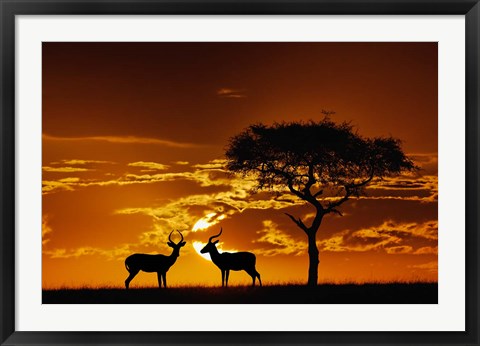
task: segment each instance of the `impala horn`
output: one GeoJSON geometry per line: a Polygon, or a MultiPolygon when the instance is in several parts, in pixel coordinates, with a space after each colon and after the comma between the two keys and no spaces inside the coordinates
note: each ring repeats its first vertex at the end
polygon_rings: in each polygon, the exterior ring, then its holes
{"type": "Polygon", "coordinates": [[[184,238],[181,232],[177,230],[177,231],[180,235],[181,237],[181,241],[180,239],[179,243],[183,241],[184,239],[184,238]]]}
{"type": "Polygon", "coordinates": [[[222,233],[223,228],[221,228],[221,230],[219,234],[212,236],[209,238],[209,243],[211,243],[213,238],[219,237],[222,233]]]}

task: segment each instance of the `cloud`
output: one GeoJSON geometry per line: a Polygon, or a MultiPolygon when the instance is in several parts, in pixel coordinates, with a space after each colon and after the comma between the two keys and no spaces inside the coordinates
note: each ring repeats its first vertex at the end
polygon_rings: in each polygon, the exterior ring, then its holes
{"type": "Polygon", "coordinates": [[[217,96],[224,98],[247,98],[245,91],[247,90],[243,89],[222,88],[216,91],[217,96]]]}
{"type": "Polygon", "coordinates": [[[48,217],[47,215],[43,215],[42,218],[42,245],[46,245],[50,240],[49,238],[48,240],[48,235],[52,233],[52,229],[48,224],[48,217]]]}
{"type": "Polygon", "coordinates": [[[69,183],[65,183],[61,181],[57,181],[45,180],[43,181],[42,182],[42,193],[45,194],[62,191],[73,191],[74,189],[69,183]]]}
{"type": "Polygon", "coordinates": [[[413,254],[417,255],[428,254],[435,254],[438,250],[437,244],[438,238],[438,222],[435,220],[419,223],[398,223],[390,220],[384,222],[379,226],[352,231],[346,230],[337,233],[327,239],[322,240],[317,243],[323,251],[340,252],[355,252],[378,251],[384,252],[388,254],[413,254]],[[423,246],[418,244],[430,243],[430,246],[423,246]]]}
{"type": "Polygon", "coordinates": [[[438,199],[438,177],[435,175],[418,176],[413,174],[409,174],[393,177],[386,177],[382,179],[375,179],[366,189],[366,193],[364,196],[358,197],[364,199],[402,199],[417,200],[424,203],[435,203],[438,199]]]}
{"type": "Polygon", "coordinates": [[[226,165],[227,161],[223,159],[214,159],[205,164],[198,164],[191,166],[195,168],[208,169],[224,169],[226,165]]]}
{"type": "Polygon", "coordinates": [[[169,168],[170,168],[170,166],[159,163],[154,162],[150,162],[138,161],[139,162],[128,163],[128,166],[146,168],[146,170],[142,170],[142,172],[160,170],[165,170],[169,168]]]}
{"type": "MultiPolygon", "coordinates": [[[[251,194],[255,184],[255,180],[239,176],[232,176],[217,166],[222,164],[224,160],[213,160],[193,171],[172,173],[164,172],[153,174],[125,174],[117,179],[104,181],[95,181],[76,178],[66,178],[56,181],[44,181],[44,192],[68,190],[91,186],[126,185],[185,180],[196,182],[199,187],[216,187],[214,193],[211,189],[199,191],[209,191],[179,198],[149,207],[133,207],[116,210],[115,213],[127,215],[138,214],[150,216],[155,230],[168,229],[192,230],[198,222],[203,220],[206,227],[197,227],[197,230],[207,229],[222,218],[230,218],[235,214],[250,210],[277,210],[304,205],[305,202],[286,194],[277,197],[267,192],[251,194]]],[[[420,223],[402,223],[391,221],[386,221],[376,227],[338,232],[328,239],[319,240],[318,245],[323,251],[340,252],[355,251],[353,252],[380,251],[390,254],[433,254],[437,251],[438,229],[437,220],[420,223]],[[421,239],[420,243],[411,239],[421,239]]],[[[307,249],[306,243],[298,242],[282,231],[274,223],[266,223],[256,244],[265,244],[258,252],[270,257],[276,254],[298,254],[307,249]]],[[[385,196],[381,199],[422,200],[417,196],[405,197],[385,196]]],[[[311,211],[304,219],[313,218],[311,211]]],[[[380,197],[367,197],[361,199],[380,199],[380,197]]]]}
{"type": "Polygon", "coordinates": [[[146,144],[159,145],[168,147],[183,148],[188,149],[186,148],[204,147],[204,145],[196,144],[192,143],[178,142],[167,140],[162,139],[141,137],[131,136],[95,136],[73,137],[62,137],[43,134],[41,139],[48,141],[101,141],[110,143],[125,144],[146,144]]]}
{"type": "Polygon", "coordinates": [[[176,161],[172,163],[175,163],[173,164],[180,165],[187,165],[190,163],[187,161],[176,161]]]}
{"type": "MultiPolygon", "coordinates": [[[[198,222],[203,219],[205,223],[211,225],[215,224],[220,220],[248,209],[266,210],[271,209],[279,209],[291,207],[293,203],[271,199],[254,200],[248,192],[252,185],[247,181],[240,179],[231,181],[228,190],[207,194],[199,194],[182,197],[172,201],[154,207],[140,208],[125,208],[114,211],[117,214],[141,214],[150,216],[158,228],[192,230],[198,222]]],[[[206,229],[199,226],[196,230],[206,229]]]]}
{"type": "Polygon", "coordinates": [[[70,159],[66,160],[63,160],[49,163],[52,166],[43,166],[42,168],[43,172],[66,173],[88,172],[95,171],[91,166],[101,164],[114,164],[114,162],[109,161],[91,160],[70,159]]]}
{"type": "Polygon", "coordinates": [[[425,270],[429,272],[438,272],[438,261],[434,261],[425,263],[422,264],[410,265],[409,268],[416,269],[425,270]]]}
{"type": "Polygon", "coordinates": [[[58,248],[51,250],[44,250],[43,254],[53,259],[61,259],[76,258],[84,256],[94,256],[94,255],[106,257],[109,260],[122,260],[126,258],[131,252],[128,245],[122,247],[118,247],[111,249],[105,249],[93,247],[88,246],[71,249],[58,248]]]}
{"type": "MultiPolygon", "coordinates": [[[[145,246],[148,247],[152,247],[156,249],[163,249],[163,251],[168,251],[169,247],[166,244],[170,235],[173,230],[174,229],[170,230],[165,228],[154,227],[154,229],[150,231],[142,232],[139,236],[137,245],[145,246]]],[[[171,236],[173,241],[177,242],[181,239],[179,234],[177,232],[173,232],[171,236]]],[[[190,233],[187,231],[181,231],[184,237],[190,233]]]]}
{"type": "MultiPolygon", "coordinates": [[[[134,253],[160,253],[168,255],[171,253],[171,249],[166,245],[170,231],[155,229],[154,230],[142,232],[138,238],[138,242],[131,244],[124,244],[111,248],[102,248],[90,246],[83,246],[76,248],[67,249],[63,248],[58,248],[50,250],[43,250],[43,254],[53,259],[60,259],[77,258],[85,256],[100,256],[104,257],[108,260],[123,260],[130,255],[134,253]]],[[[172,235],[172,240],[178,243],[179,237],[175,232],[172,235]]],[[[185,237],[189,232],[182,232],[185,237]]]]}
{"type": "Polygon", "coordinates": [[[57,165],[61,164],[72,165],[79,165],[98,164],[113,164],[115,163],[110,161],[92,160],[72,159],[68,159],[70,160],[62,160],[59,162],[52,162],[51,164],[57,165]]]}
{"type": "Polygon", "coordinates": [[[365,238],[381,238],[389,236],[393,234],[397,236],[401,234],[414,236],[431,240],[438,240],[438,221],[434,220],[421,223],[397,223],[394,221],[390,220],[384,222],[382,225],[375,227],[359,230],[352,233],[352,237],[365,238]]]}
{"type": "Polygon", "coordinates": [[[93,171],[93,169],[82,168],[78,167],[55,167],[43,166],[42,169],[43,171],[48,172],[62,172],[66,173],[75,172],[80,172],[93,171]]]}
{"type": "MultiPolygon", "coordinates": [[[[186,180],[196,182],[201,187],[224,186],[226,190],[237,189],[235,198],[247,198],[255,185],[255,181],[250,179],[240,177],[230,176],[225,170],[216,168],[222,164],[223,160],[213,160],[206,164],[203,168],[199,168],[194,171],[176,172],[170,172],[151,174],[136,174],[126,173],[118,178],[110,180],[106,180],[84,179],[68,181],[55,180],[51,179],[43,181],[43,187],[42,192],[46,194],[61,191],[72,191],[79,188],[83,188],[91,186],[103,186],[140,184],[186,180]]],[[[169,166],[153,162],[146,162],[141,161],[130,163],[129,166],[144,167],[163,169],[169,166]]]]}
{"type": "MultiPolygon", "coordinates": [[[[239,210],[243,210],[249,207],[254,208],[261,208],[265,205],[276,205],[275,208],[286,207],[286,203],[297,204],[305,203],[292,195],[285,187],[279,186],[268,193],[268,197],[262,199],[262,193],[253,194],[256,183],[255,177],[246,177],[238,175],[232,175],[224,169],[226,161],[222,159],[216,159],[203,164],[193,165],[194,171],[174,172],[156,172],[153,170],[165,170],[170,167],[161,163],[140,161],[127,164],[131,166],[148,168],[140,172],[151,174],[138,174],[126,173],[113,180],[97,180],[93,179],[67,182],[61,182],[53,180],[44,181],[43,194],[66,190],[70,191],[90,186],[103,186],[141,184],[149,184],[161,182],[178,181],[184,180],[196,182],[201,187],[225,187],[225,192],[219,192],[217,197],[221,199],[236,199],[231,203],[239,210]],[[272,193],[277,193],[277,197],[272,200],[272,193]],[[237,192],[232,196],[232,190],[237,192]]],[[[356,197],[351,197],[351,200],[359,199],[380,200],[386,200],[390,199],[418,201],[424,203],[436,203],[438,194],[437,181],[437,176],[427,176],[422,178],[406,177],[387,178],[373,183],[366,189],[366,196],[356,197]]],[[[322,198],[323,202],[339,200],[338,197],[328,195],[322,198]]]]}
{"type": "Polygon", "coordinates": [[[413,247],[412,246],[408,246],[402,245],[404,246],[399,246],[385,247],[385,252],[389,254],[408,254],[412,253],[413,249],[413,247]]]}
{"type": "Polygon", "coordinates": [[[417,249],[417,250],[413,253],[418,255],[427,254],[438,254],[438,246],[425,246],[427,247],[422,247],[417,249]]]}
{"type": "MultiPolygon", "coordinates": [[[[201,169],[193,172],[160,173],[154,174],[145,174],[141,175],[133,174],[126,174],[122,179],[118,181],[120,185],[125,182],[136,183],[149,183],[185,180],[197,182],[202,187],[221,186],[225,186],[227,187],[235,183],[233,179],[228,178],[226,173],[222,170],[206,169],[201,169]]],[[[251,186],[253,189],[254,184],[252,182],[251,186]]]]}
{"type": "Polygon", "coordinates": [[[421,171],[421,172],[425,172],[428,174],[437,174],[438,170],[438,153],[410,153],[406,155],[411,158],[415,163],[416,165],[420,167],[421,171]]]}
{"type": "Polygon", "coordinates": [[[263,220],[263,229],[256,232],[262,236],[253,242],[256,243],[265,243],[269,245],[268,249],[264,247],[253,250],[257,254],[266,256],[285,255],[300,255],[305,253],[307,248],[307,243],[303,241],[299,241],[294,239],[288,234],[278,229],[278,225],[270,220],[263,220]]]}

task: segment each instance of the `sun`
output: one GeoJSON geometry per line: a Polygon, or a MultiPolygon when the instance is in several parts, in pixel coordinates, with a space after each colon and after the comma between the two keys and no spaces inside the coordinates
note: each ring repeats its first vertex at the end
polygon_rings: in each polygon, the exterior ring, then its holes
{"type": "MultiPolygon", "coordinates": [[[[221,214],[214,212],[212,212],[207,214],[196,222],[192,228],[192,232],[196,232],[198,231],[205,230],[210,227],[216,224],[227,217],[225,214],[221,214]]],[[[193,241],[192,245],[198,255],[207,260],[211,261],[209,253],[203,254],[199,251],[207,244],[199,241],[193,241]]],[[[217,247],[220,251],[222,247],[220,242],[217,247]]]]}
{"type": "MultiPolygon", "coordinates": [[[[199,241],[193,241],[192,245],[198,255],[209,261],[211,261],[211,257],[208,253],[204,254],[203,255],[200,251],[207,244],[199,241]]],[[[238,250],[233,248],[229,249],[224,249],[223,246],[224,244],[221,242],[216,246],[220,253],[227,252],[238,252],[238,250]]]]}
{"type": "Polygon", "coordinates": [[[197,253],[199,255],[205,259],[209,261],[211,261],[210,255],[207,253],[203,254],[199,251],[207,244],[205,244],[199,241],[195,241],[192,243],[193,247],[197,253]]]}
{"type": "Polygon", "coordinates": [[[205,229],[207,228],[211,225],[208,221],[203,218],[199,220],[195,223],[195,224],[192,229],[193,232],[197,232],[195,231],[205,229]]]}
{"type": "Polygon", "coordinates": [[[226,216],[223,214],[218,215],[217,213],[213,212],[206,215],[197,221],[192,228],[192,232],[195,232],[199,230],[203,230],[208,228],[213,225],[217,224],[219,221],[223,220],[226,216]]]}

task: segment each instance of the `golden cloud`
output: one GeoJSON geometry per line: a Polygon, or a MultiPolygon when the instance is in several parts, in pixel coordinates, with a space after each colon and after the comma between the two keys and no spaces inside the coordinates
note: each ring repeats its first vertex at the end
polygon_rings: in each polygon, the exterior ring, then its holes
{"type": "MultiPolygon", "coordinates": [[[[280,209],[289,207],[293,204],[286,202],[278,201],[274,199],[252,201],[247,199],[247,193],[244,185],[242,190],[240,181],[232,185],[231,190],[217,193],[192,195],[181,198],[156,207],[140,208],[124,208],[116,211],[117,214],[141,214],[151,216],[155,223],[160,227],[170,229],[192,229],[197,222],[204,216],[190,210],[195,207],[203,207],[210,213],[217,213],[217,210],[211,210],[212,206],[223,211],[210,220],[214,223],[218,222],[218,218],[223,218],[234,213],[241,212],[247,209],[280,209]]],[[[249,185],[245,186],[248,190],[249,185]]]]}
{"type": "Polygon", "coordinates": [[[422,247],[417,249],[417,250],[413,253],[418,255],[427,254],[438,254],[438,246],[425,246],[427,247],[422,247]]]}
{"type": "Polygon", "coordinates": [[[154,162],[150,162],[138,161],[139,162],[128,163],[128,166],[145,168],[148,170],[142,170],[142,172],[145,171],[164,170],[165,170],[171,167],[170,166],[159,163],[154,162]]]}
{"type": "Polygon", "coordinates": [[[305,253],[307,248],[307,243],[303,241],[299,241],[294,239],[288,234],[278,229],[278,225],[271,220],[263,220],[263,229],[256,232],[262,236],[253,242],[256,243],[266,243],[271,247],[267,248],[257,248],[253,251],[257,254],[265,256],[286,255],[300,255],[305,253]]]}
{"type": "Polygon", "coordinates": [[[408,246],[402,245],[404,246],[399,246],[385,247],[385,249],[386,253],[391,254],[408,254],[412,253],[413,249],[413,247],[412,246],[408,246]]]}
{"type": "Polygon", "coordinates": [[[191,166],[195,168],[208,169],[218,169],[220,170],[225,168],[227,161],[223,159],[214,159],[205,164],[198,164],[191,166]]]}
{"type": "MultiPolygon", "coordinates": [[[[274,202],[265,202],[257,193],[253,199],[253,192],[256,186],[255,178],[248,178],[230,174],[223,168],[226,160],[216,159],[204,164],[198,164],[193,166],[197,170],[181,172],[168,172],[152,174],[136,174],[126,173],[115,180],[86,180],[66,182],[52,180],[44,181],[43,194],[59,191],[71,190],[91,186],[106,186],[117,185],[146,184],[162,182],[186,180],[198,183],[200,187],[225,186],[226,191],[218,193],[216,197],[222,200],[227,199],[240,211],[250,207],[254,209],[263,208],[275,204],[275,209],[286,207],[286,203],[297,204],[304,203],[281,186],[270,192],[278,194],[274,202]],[[235,190],[235,195],[231,194],[235,190]]],[[[367,196],[352,197],[351,200],[360,199],[381,200],[386,199],[409,200],[423,202],[437,202],[438,190],[436,176],[427,176],[416,180],[412,177],[398,177],[375,181],[367,190],[367,196]],[[417,195],[409,196],[392,194],[388,191],[410,190],[414,191],[423,189],[430,192],[428,196],[417,195]],[[368,190],[373,191],[385,191],[380,194],[376,193],[373,197],[368,195],[368,190]]],[[[127,165],[131,166],[142,167],[150,169],[164,170],[170,167],[159,163],[139,161],[127,165]]],[[[321,201],[325,202],[338,200],[339,197],[326,195],[321,201]]],[[[271,194],[267,199],[271,200],[271,194]]]]}
{"type": "Polygon", "coordinates": [[[47,180],[49,181],[42,181],[42,193],[45,194],[62,191],[73,191],[74,189],[71,185],[70,183],[65,183],[61,181],[51,181],[47,180]]]}
{"type": "Polygon", "coordinates": [[[123,144],[144,144],[159,145],[169,147],[182,148],[186,148],[205,147],[205,145],[201,145],[192,143],[177,142],[173,141],[155,138],[151,138],[131,136],[96,136],[74,137],[62,137],[43,134],[41,139],[48,141],[101,141],[110,143],[123,144]]]}
{"type": "MultiPolygon", "coordinates": [[[[84,246],[71,249],[58,248],[50,250],[43,250],[43,254],[53,259],[59,259],[76,258],[84,256],[100,256],[104,257],[108,260],[123,260],[130,255],[138,252],[155,254],[158,253],[169,254],[170,249],[167,245],[168,237],[171,231],[156,230],[142,232],[138,238],[138,242],[133,244],[124,244],[110,249],[106,248],[101,248],[89,246],[84,246]]],[[[179,241],[174,239],[179,237],[175,232],[172,236],[174,241],[179,241]]],[[[189,232],[182,232],[185,237],[189,232]]]]}
{"type": "Polygon", "coordinates": [[[48,172],[64,172],[68,173],[73,172],[81,172],[92,171],[92,169],[83,168],[77,167],[55,167],[43,166],[42,169],[43,171],[48,172]]]}
{"type": "Polygon", "coordinates": [[[407,174],[395,177],[389,177],[374,180],[366,189],[366,196],[361,196],[360,199],[393,199],[416,200],[426,203],[437,202],[438,198],[438,176],[432,175],[418,176],[414,174],[407,174]],[[375,196],[370,196],[368,192],[375,192],[375,196]],[[417,194],[415,195],[404,195],[409,192],[417,194]]]}
{"type": "Polygon", "coordinates": [[[336,233],[331,237],[318,242],[321,249],[325,251],[338,252],[344,252],[351,251],[355,252],[378,251],[382,251],[388,254],[413,254],[417,255],[426,254],[433,254],[437,252],[438,248],[436,244],[438,239],[438,221],[433,220],[421,223],[397,223],[393,221],[386,221],[382,224],[378,226],[354,231],[348,230],[336,233]],[[431,242],[432,246],[424,246],[415,248],[415,244],[419,242],[411,239],[419,239],[423,242],[431,242]]]}
{"type": "Polygon", "coordinates": [[[48,217],[47,215],[43,215],[42,218],[42,245],[45,245],[51,240],[47,238],[47,234],[48,235],[52,233],[52,229],[48,224],[48,217]]]}
{"type": "Polygon", "coordinates": [[[70,165],[79,165],[98,164],[113,164],[115,163],[110,161],[92,160],[74,159],[70,159],[68,160],[62,160],[59,162],[52,162],[51,164],[57,165],[61,164],[70,165]]]}
{"type": "Polygon", "coordinates": [[[438,272],[438,261],[431,261],[433,262],[428,262],[426,263],[413,265],[409,266],[410,268],[417,269],[425,270],[431,272],[438,272]]]}
{"type": "Polygon", "coordinates": [[[425,172],[428,174],[436,174],[438,171],[438,153],[409,153],[408,156],[414,161],[416,165],[420,167],[421,171],[421,172],[425,172]]]}
{"type": "Polygon", "coordinates": [[[63,248],[58,248],[51,250],[44,250],[43,254],[53,259],[59,259],[76,258],[84,256],[101,256],[105,257],[109,260],[121,260],[125,259],[131,252],[128,245],[124,247],[117,247],[113,249],[104,249],[92,247],[81,247],[73,249],[68,250],[63,248]]]}

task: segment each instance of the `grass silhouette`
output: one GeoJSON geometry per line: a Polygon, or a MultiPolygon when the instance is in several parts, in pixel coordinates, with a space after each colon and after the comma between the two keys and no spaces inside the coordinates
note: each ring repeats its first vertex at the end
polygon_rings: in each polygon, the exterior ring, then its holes
{"type": "Polygon", "coordinates": [[[394,282],[392,283],[345,283],[341,284],[327,283],[321,284],[316,287],[308,287],[302,284],[284,284],[266,285],[262,287],[240,286],[233,286],[228,288],[204,286],[178,286],[165,289],[153,288],[132,288],[128,291],[123,288],[107,287],[83,287],[71,289],[66,288],[42,290],[42,304],[438,304],[438,284],[430,282],[394,282]]]}

